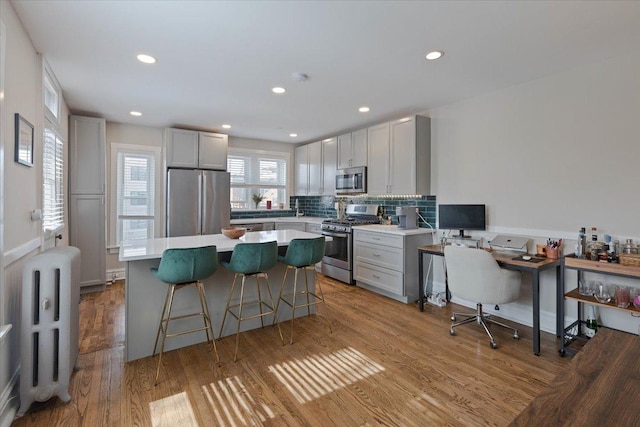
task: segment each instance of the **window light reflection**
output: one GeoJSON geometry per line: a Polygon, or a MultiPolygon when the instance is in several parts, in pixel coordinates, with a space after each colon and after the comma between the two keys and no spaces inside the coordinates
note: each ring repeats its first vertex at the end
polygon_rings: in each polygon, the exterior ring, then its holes
{"type": "Polygon", "coordinates": [[[260,425],[275,417],[273,411],[266,405],[256,401],[238,377],[231,377],[203,387],[203,391],[213,411],[216,421],[216,425],[260,425]]]}
{"type": "Polygon", "coordinates": [[[181,392],[149,403],[152,426],[168,426],[185,425],[194,426],[198,425],[193,409],[185,392],[181,392]]]}
{"type": "Polygon", "coordinates": [[[349,347],[327,355],[313,355],[303,359],[269,366],[269,369],[300,403],[309,402],[322,396],[380,372],[384,371],[384,367],[378,364],[353,348],[349,347]]]}

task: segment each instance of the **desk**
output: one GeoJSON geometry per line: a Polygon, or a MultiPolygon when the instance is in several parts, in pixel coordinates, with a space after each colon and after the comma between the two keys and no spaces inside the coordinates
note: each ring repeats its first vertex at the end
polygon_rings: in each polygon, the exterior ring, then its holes
{"type": "Polygon", "coordinates": [[[640,369],[637,358],[640,340],[638,336],[610,329],[602,328],[581,350],[560,374],[516,417],[510,426],[587,426],[627,426],[638,425],[638,397],[640,393],[640,369]]]}
{"type": "MultiPolygon", "coordinates": [[[[564,270],[562,267],[562,259],[555,260],[549,259],[535,263],[532,262],[513,260],[519,254],[495,251],[491,253],[501,267],[510,270],[528,272],[532,274],[533,325],[533,352],[536,356],[540,354],[540,323],[539,276],[541,271],[547,270],[552,268],[556,268],[556,313],[562,313],[564,298],[564,270]]],[[[435,245],[422,246],[418,248],[419,278],[419,298],[418,302],[420,311],[424,311],[424,267],[423,265],[424,255],[428,255],[445,256],[441,245],[437,244],[435,245]]],[[[564,329],[563,320],[560,316],[556,316],[556,336],[561,337],[564,329]]],[[[449,293],[447,284],[446,292],[449,293]]]]}

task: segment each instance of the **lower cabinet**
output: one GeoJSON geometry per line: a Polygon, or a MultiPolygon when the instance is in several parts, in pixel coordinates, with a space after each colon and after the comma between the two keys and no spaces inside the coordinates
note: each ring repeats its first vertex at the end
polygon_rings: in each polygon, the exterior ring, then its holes
{"type": "Polygon", "coordinates": [[[306,231],[306,224],[303,222],[276,222],[275,225],[275,230],[287,230],[306,231]]]}
{"type": "Polygon", "coordinates": [[[106,284],[106,248],[105,225],[105,202],[104,195],[70,195],[70,245],[80,248],[81,254],[81,264],[80,287],[102,285],[106,284]]]}
{"type": "Polygon", "coordinates": [[[407,304],[418,300],[418,247],[431,244],[433,235],[429,232],[403,235],[367,230],[363,227],[354,227],[353,235],[354,241],[354,277],[356,281],[356,285],[407,304]]]}

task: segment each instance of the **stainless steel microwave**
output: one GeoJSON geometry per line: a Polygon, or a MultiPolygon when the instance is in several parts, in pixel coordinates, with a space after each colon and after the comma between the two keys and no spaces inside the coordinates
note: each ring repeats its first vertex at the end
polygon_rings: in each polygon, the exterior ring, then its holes
{"type": "Polygon", "coordinates": [[[336,182],[336,194],[353,194],[366,193],[367,189],[367,175],[366,167],[362,166],[363,167],[355,167],[337,170],[335,184],[336,182]]]}

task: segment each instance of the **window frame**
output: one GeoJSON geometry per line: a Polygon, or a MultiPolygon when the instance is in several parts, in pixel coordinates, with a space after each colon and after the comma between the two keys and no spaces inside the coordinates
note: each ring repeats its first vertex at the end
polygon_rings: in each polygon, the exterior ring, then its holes
{"type": "Polygon", "coordinates": [[[117,209],[118,205],[118,154],[121,153],[150,155],[154,155],[154,212],[153,216],[154,226],[154,232],[152,238],[161,237],[162,219],[162,189],[161,148],[154,146],[132,144],[120,143],[110,143],[110,195],[109,218],[109,249],[118,249],[120,244],[117,240],[119,221],[117,209]]]}
{"type": "Polygon", "coordinates": [[[42,225],[43,237],[45,241],[53,237],[65,228],[65,184],[64,173],[65,169],[64,152],[65,141],[52,123],[46,118],[43,133],[42,178],[42,225]],[[53,159],[53,184],[48,178],[48,174],[45,170],[45,163],[47,162],[48,144],[47,132],[51,132],[54,136],[53,159]],[[51,213],[46,209],[47,203],[45,199],[47,192],[44,188],[49,185],[53,185],[53,202],[54,208],[51,213]],[[60,221],[54,221],[53,227],[47,229],[46,225],[50,221],[46,218],[50,215],[55,216],[60,216],[60,221]]]}
{"type": "MultiPolygon", "coordinates": [[[[250,157],[253,161],[261,157],[271,158],[284,161],[285,165],[284,185],[263,185],[254,182],[245,184],[235,185],[231,180],[230,189],[230,197],[232,201],[231,195],[234,188],[245,189],[268,187],[278,188],[284,190],[284,209],[288,209],[289,200],[291,193],[290,189],[291,185],[290,179],[291,175],[291,153],[283,151],[257,150],[244,148],[228,147],[227,159],[234,156],[243,157],[250,157]]],[[[248,208],[231,208],[236,211],[256,211],[253,202],[250,198],[247,200],[248,208]]],[[[278,206],[273,206],[272,209],[278,209],[278,206]]],[[[266,210],[263,208],[258,208],[258,210],[266,210]]]]}

